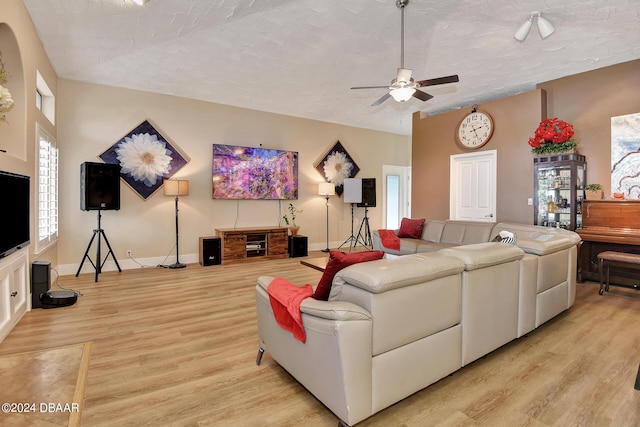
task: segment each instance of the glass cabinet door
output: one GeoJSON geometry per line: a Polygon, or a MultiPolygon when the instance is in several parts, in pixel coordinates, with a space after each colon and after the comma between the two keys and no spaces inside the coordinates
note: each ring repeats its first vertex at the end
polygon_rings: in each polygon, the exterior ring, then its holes
{"type": "Polygon", "coordinates": [[[582,155],[576,154],[551,156],[534,158],[534,183],[535,189],[534,200],[534,225],[563,228],[573,230],[580,228],[582,223],[581,204],[584,197],[584,185],[586,178],[586,164],[582,155]]]}

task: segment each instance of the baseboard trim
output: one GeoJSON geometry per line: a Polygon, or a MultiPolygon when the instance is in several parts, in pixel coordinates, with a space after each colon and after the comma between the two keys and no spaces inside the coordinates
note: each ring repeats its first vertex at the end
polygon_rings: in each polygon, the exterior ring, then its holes
{"type": "MultiPolygon", "coordinates": [[[[167,257],[154,257],[135,259],[123,258],[125,259],[118,259],[118,263],[122,270],[126,270],[142,268],[155,268],[160,264],[168,265],[175,262],[175,255],[167,257]]],[[[62,264],[58,266],[58,271],[61,276],[66,275],[75,275],[78,270],[80,263],[75,264],[62,264]]],[[[198,254],[180,254],[180,262],[190,264],[199,262],[199,258],[198,254]]],[[[117,271],[116,264],[110,256],[102,268],[102,272],[117,271]]],[[[79,274],[90,273],[95,273],[95,270],[89,261],[85,261],[79,274]]]]}

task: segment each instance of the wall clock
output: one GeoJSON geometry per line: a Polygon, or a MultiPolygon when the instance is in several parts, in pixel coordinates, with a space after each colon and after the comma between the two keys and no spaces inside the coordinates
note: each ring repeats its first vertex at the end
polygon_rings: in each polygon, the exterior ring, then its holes
{"type": "Polygon", "coordinates": [[[485,145],[490,139],[493,133],[494,125],[492,118],[487,112],[480,110],[474,105],[471,112],[464,117],[457,126],[456,133],[456,141],[462,148],[471,149],[477,149],[485,145]]]}

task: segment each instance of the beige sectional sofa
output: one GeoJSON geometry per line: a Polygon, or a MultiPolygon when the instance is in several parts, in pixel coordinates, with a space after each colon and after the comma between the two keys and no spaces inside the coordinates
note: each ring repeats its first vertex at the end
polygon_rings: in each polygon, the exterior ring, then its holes
{"type": "Polygon", "coordinates": [[[266,289],[273,278],[264,276],[258,279],[256,294],[260,349],[265,351],[332,411],[343,425],[352,425],[422,389],[492,351],[522,336],[573,305],[575,297],[576,255],[577,234],[569,231],[515,224],[485,224],[442,221],[428,221],[435,226],[425,227],[425,242],[404,241],[401,250],[419,252],[353,265],[342,270],[334,277],[329,301],[303,300],[300,308],[306,336],[306,344],[297,340],[275,322],[266,289]],[[517,245],[490,242],[503,229],[517,234],[517,245]]]}

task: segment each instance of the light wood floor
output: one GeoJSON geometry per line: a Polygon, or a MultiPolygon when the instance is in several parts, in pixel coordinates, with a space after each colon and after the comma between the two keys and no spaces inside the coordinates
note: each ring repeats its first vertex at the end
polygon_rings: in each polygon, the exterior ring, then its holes
{"type": "MultiPolygon", "coordinates": [[[[141,425],[212,426],[335,426],[338,419],[276,364],[266,353],[261,365],[256,367],[257,335],[254,288],[258,275],[281,275],[298,284],[317,283],[322,273],[299,264],[300,258],[205,267],[194,264],[180,270],[144,269],[102,273],[97,284],[92,274],[61,277],[60,286],[83,292],[75,306],[45,310],[39,308],[28,313],[0,345],[0,356],[92,342],[81,424],[85,426],[137,426],[141,425]]],[[[599,297],[596,283],[579,284],[575,306],[522,339],[515,341],[357,425],[369,426],[640,426],[640,392],[633,389],[640,358],[640,293],[612,287],[612,293],[599,297]]],[[[40,376],[42,367],[32,363],[33,369],[2,370],[1,385],[21,384],[40,376]]],[[[41,416],[32,425],[67,425],[41,416]]],[[[33,388],[33,399],[46,399],[50,390],[33,388]]]]}

